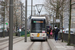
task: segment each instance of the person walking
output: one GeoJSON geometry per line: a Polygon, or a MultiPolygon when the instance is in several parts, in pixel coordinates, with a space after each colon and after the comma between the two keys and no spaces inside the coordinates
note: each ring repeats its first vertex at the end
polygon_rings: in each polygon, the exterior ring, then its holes
{"type": "Polygon", "coordinates": [[[57,28],[56,24],[53,30],[54,36],[55,41],[58,40],[58,32],[60,31],[58,27],[57,28]]]}
{"type": "Polygon", "coordinates": [[[47,35],[49,39],[50,37],[50,33],[49,35],[50,31],[50,28],[47,29],[47,35]]]}
{"type": "Polygon", "coordinates": [[[54,37],[53,36],[52,28],[50,28],[50,38],[54,37]]]}

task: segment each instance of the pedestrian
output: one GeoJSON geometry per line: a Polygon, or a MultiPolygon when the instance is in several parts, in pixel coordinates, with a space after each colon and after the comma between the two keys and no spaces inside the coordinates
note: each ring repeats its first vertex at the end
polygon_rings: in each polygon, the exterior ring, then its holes
{"type": "Polygon", "coordinates": [[[49,35],[50,31],[50,28],[47,29],[47,35],[49,39],[50,37],[50,33],[49,35]]]}
{"type": "Polygon", "coordinates": [[[50,38],[54,37],[53,36],[52,28],[50,28],[50,38]]]}
{"type": "Polygon", "coordinates": [[[60,31],[58,27],[57,28],[56,24],[53,30],[55,41],[58,40],[58,32],[60,31]]]}

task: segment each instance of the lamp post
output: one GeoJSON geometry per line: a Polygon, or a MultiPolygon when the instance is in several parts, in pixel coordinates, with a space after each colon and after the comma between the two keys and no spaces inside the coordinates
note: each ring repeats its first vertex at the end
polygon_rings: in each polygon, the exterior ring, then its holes
{"type": "Polygon", "coordinates": [[[31,0],[31,17],[32,15],[32,11],[33,13],[32,8],[33,4],[33,0],[31,0]]]}
{"type": "Polygon", "coordinates": [[[22,9],[23,5],[20,1],[21,7],[21,31],[22,29],[22,13],[23,15],[22,9]]]}
{"type": "Polygon", "coordinates": [[[54,13],[54,9],[52,13],[53,19],[53,29],[54,27],[54,16],[55,18],[54,13]]]}
{"type": "Polygon", "coordinates": [[[10,0],[9,5],[9,50],[13,50],[13,0],[10,0]]]}
{"type": "Polygon", "coordinates": [[[25,42],[27,42],[27,0],[25,0],[25,42]]]}
{"type": "Polygon", "coordinates": [[[6,5],[6,0],[5,0],[4,7],[4,12],[3,23],[3,37],[5,37],[5,30],[4,32],[5,26],[5,10],[6,6],[5,3],[6,5]]]}

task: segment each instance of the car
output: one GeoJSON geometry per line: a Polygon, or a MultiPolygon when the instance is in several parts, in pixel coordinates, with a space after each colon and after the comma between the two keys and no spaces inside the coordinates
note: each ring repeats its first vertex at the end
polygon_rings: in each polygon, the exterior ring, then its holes
{"type": "Polygon", "coordinates": [[[2,28],[1,30],[0,28],[0,32],[3,32],[2,28]]]}
{"type": "MultiPolygon", "coordinates": [[[[3,29],[0,29],[0,32],[4,32],[3,31],[3,29]]],[[[6,33],[7,31],[8,30],[4,30],[6,33]]]]}
{"type": "MultiPolygon", "coordinates": [[[[62,29],[60,29],[59,33],[62,33],[62,29]]],[[[63,31],[64,33],[64,28],[63,31]]]]}
{"type": "MultiPolygon", "coordinates": [[[[64,33],[68,34],[69,33],[69,29],[67,27],[65,30],[64,28],[64,33]]],[[[74,32],[72,28],[70,30],[70,34],[74,34],[74,32]]]]}
{"type": "MultiPolygon", "coordinates": [[[[74,34],[73,30],[72,32],[71,30],[70,33],[70,34],[74,34]]],[[[67,31],[63,32],[68,34],[69,32],[69,31],[67,31]]]]}

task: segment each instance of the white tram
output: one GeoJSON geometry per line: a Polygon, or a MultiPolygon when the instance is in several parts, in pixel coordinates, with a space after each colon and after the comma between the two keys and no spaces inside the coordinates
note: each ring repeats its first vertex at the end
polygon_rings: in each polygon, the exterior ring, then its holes
{"type": "Polygon", "coordinates": [[[30,37],[31,41],[34,40],[47,40],[46,27],[46,17],[31,17],[31,28],[30,37]]]}

